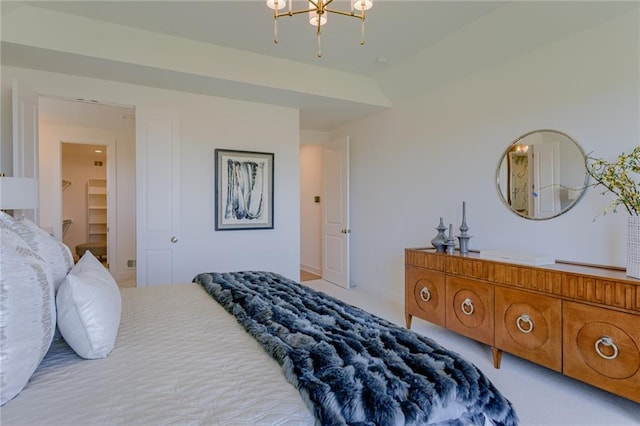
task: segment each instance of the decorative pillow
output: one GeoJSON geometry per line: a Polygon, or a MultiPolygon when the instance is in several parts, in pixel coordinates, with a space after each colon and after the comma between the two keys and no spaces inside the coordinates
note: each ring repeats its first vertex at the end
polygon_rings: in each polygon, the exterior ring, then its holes
{"type": "Polygon", "coordinates": [[[7,229],[13,232],[26,242],[30,248],[44,260],[51,273],[56,291],[67,274],[73,266],[73,257],[71,251],[67,246],[50,235],[35,224],[27,219],[17,220],[3,212],[0,212],[0,228],[7,229]]]}
{"type": "Polygon", "coordinates": [[[3,405],[17,395],[25,386],[47,352],[52,341],[56,320],[54,292],[52,279],[43,260],[29,249],[25,242],[12,232],[5,229],[0,229],[2,243],[0,249],[0,405],[3,405]]]}
{"type": "Polygon", "coordinates": [[[90,251],[86,251],[61,284],[56,297],[56,303],[58,311],[58,326],[63,337],[79,356],[88,359],[103,358],[107,356],[113,348],[119,327],[121,315],[121,297],[119,289],[114,279],[90,251]]]}

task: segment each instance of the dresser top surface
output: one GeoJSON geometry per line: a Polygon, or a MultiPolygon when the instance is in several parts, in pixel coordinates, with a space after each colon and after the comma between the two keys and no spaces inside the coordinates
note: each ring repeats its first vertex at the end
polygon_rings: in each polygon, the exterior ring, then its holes
{"type": "Polygon", "coordinates": [[[569,273],[592,276],[598,278],[616,280],[614,281],[626,282],[636,285],[640,285],[640,280],[626,276],[625,271],[620,269],[605,266],[574,263],[565,261],[557,261],[553,264],[539,265],[534,265],[512,262],[502,262],[492,259],[482,258],[479,252],[474,251],[467,254],[460,254],[457,250],[454,254],[438,253],[435,249],[427,247],[407,248],[405,250],[409,252],[423,253],[435,256],[441,256],[445,258],[466,258],[491,263],[520,267],[569,273]]]}

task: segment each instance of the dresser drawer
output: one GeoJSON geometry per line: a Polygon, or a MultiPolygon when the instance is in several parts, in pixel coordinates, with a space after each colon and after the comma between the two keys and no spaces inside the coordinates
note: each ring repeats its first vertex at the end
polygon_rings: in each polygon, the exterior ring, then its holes
{"type": "Polygon", "coordinates": [[[567,375],[628,398],[640,403],[640,316],[618,312],[571,302],[564,302],[563,309],[564,322],[563,329],[563,372],[567,375]]]}
{"type": "Polygon", "coordinates": [[[494,285],[474,280],[452,276],[446,276],[446,328],[447,328],[488,345],[494,346],[494,285]]]}
{"type": "MultiPolygon", "coordinates": [[[[409,315],[415,316],[441,326],[445,326],[445,307],[444,303],[445,295],[445,282],[444,273],[409,266],[405,268],[405,313],[409,315]]],[[[407,328],[410,328],[410,319],[407,319],[407,328]]]]}
{"type": "Polygon", "coordinates": [[[558,299],[529,292],[500,287],[495,288],[495,346],[510,353],[560,372],[562,371],[562,301],[558,299]]]}

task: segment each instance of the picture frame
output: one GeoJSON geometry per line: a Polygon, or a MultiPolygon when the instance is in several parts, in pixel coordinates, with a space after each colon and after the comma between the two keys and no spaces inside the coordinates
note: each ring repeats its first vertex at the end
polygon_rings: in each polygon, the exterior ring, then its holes
{"type": "Polygon", "coordinates": [[[215,231],[237,230],[274,229],[274,153],[221,149],[215,149],[215,231]]]}

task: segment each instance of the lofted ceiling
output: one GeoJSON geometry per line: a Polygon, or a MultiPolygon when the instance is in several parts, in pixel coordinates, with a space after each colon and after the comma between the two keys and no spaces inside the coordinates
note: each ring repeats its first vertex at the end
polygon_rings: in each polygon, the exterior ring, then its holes
{"type": "MultiPolygon", "coordinates": [[[[410,1],[378,0],[366,16],[365,29],[365,46],[360,45],[360,21],[353,18],[330,14],[326,25],[322,27],[323,58],[317,57],[315,28],[309,25],[306,16],[283,17],[279,19],[279,44],[273,43],[274,23],[272,10],[267,7],[264,0],[200,1],[44,1],[27,3],[38,7],[138,28],[150,31],[285,59],[368,76],[372,75],[382,67],[399,62],[498,8],[502,2],[466,1],[410,1]]],[[[349,11],[349,1],[335,0],[330,7],[340,10],[349,11]]],[[[307,1],[295,0],[292,5],[297,9],[306,8],[307,1]]]]}
{"type": "MultiPolygon", "coordinates": [[[[422,1],[376,0],[366,19],[366,44],[360,47],[360,22],[352,18],[331,14],[322,34],[323,58],[316,57],[316,33],[304,16],[284,17],[279,20],[279,44],[273,44],[273,17],[263,0],[205,1],[8,1],[1,2],[3,25],[2,60],[4,64],[86,76],[293,107],[300,109],[301,129],[328,130],[394,105],[420,93],[424,93],[585,30],[632,8],[640,8],[640,2],[574,1],[422,1]],[[248,69],[238,69],[234,78],[192,73],[99,57],[99,53],[85,54],[39,47],[26,41],[30,36],[25,32],[16,36],[13,30],[7,42],[4,29],[22,7],[85,19],[83,28],[98,27],[102,23],[154,33],[228,49],[225,58],[251,53],[251,60],[237,63],[250,63],[256,69],[252,80],[243,80],[241,74],[247,74],[248,69]],[[344,76],[344,81],[362,81],[379,91],[380,95],[374,100],[339,95],[354,85],[342,82],[344,76]],[[270,86],[261,80],[260,72],[267,78],[284,77],[284,84],[270,86]],[[291,87],[287,87],[288,76],[293,76],[291,87]]],[[[347,0],[334,0],[332,7],[344,10],[350,8],[347,0]]],[[[303,8],[307,1],[295,0],[294,8],[303,8]]],[[[86,34],[74,34],[79,40],[86,34]]],[[[169,60],[173,52],[165,52],[169,60]]],[[[60,33],[68,28],[57,28],[60,33]]],[[[140,52],[141,57],[150,52],[140,52]]]]}

